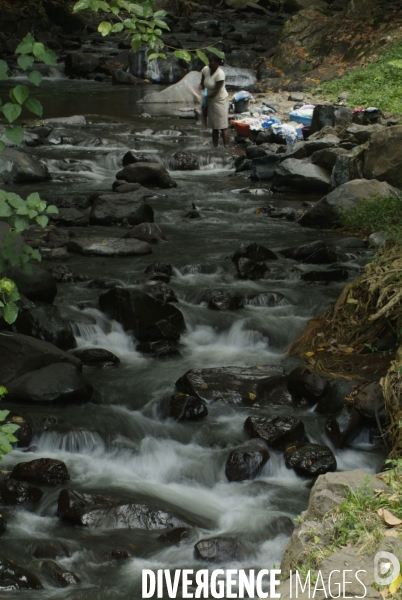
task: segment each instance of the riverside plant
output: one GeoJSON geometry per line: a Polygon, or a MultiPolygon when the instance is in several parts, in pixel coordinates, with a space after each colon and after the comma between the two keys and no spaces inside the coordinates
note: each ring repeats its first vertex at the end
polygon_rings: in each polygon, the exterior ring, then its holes
{"type": "MultiPolygon", "coordinates": [[[[12,443],[18,442],[18,440],[14,434],[19,428],[19,426],[15,424],[11,423],[4,423],[9,414],[9,410],[0,410],[0,461],[2,460],[2,456],[11,452],[12,450],[12,443]]],[[[4,386],[0,386],[0,399],[8,392],[4,386]]]]}

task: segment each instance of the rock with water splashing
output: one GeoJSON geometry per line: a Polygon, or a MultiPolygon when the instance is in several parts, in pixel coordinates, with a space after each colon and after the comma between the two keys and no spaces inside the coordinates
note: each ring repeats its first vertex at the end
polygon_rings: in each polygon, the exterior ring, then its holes
{"type": "Polygon", "coordinates": [[[74,572],[70,571],[64,569],[53,560],[42,560],[39,564],[39,569],[40,573],[51,578],[59,587],[64,588],[71,586],[77,585],[80,583],[80,579],[74,572]]]}
{"type": "Polygon", "coordinates": [[[300,401],[305,401],[311,404],[317,403],[329,390],[329,382],[318,375],[311,372],[308,368],[298,367],[289,374],[287,384],[288,391],[295,400],[300,401]]]}
{"type": "Polygon", "coordinates": [[[125,223],[134,226],[144,223],[152,223],[154,220],[154,213],[152,207],[144,201],[153,196],[152,192],[144,188],[142,188],[131,193],[116,193],[99,196],[95,201],[92,207],[89,219],[90,225],[97,225],[110,226],[125,223]]]}
{"type": "Polygon", "coordinates": [[[11,479],[0,482],[0,505],[7,506],[14,506],[35,504],[41,500],[43,493],[40,489],[32,486],[25,482],[19,481],[11,479]]]}
{"type": "Polygon", "coordinates": [[[99,297],[99,304],[102,311],[121,323],[126,331],[131,331],[138,340],[146,342],[165,340],[178,340],[185,329],[185,322],[182,314],[176,307],[169,303],[163,303],[140,291],[130,289],[114,288],[99,297]]]}
{"type": "Polygon", "coordinates": [[[147,55],[147,49],[143,48],[135,52],[131,51],[129,54],[129,70],[131,74],[142,79],[147,79],[155,83],[171,84],[180,81],[186,73],[186,69],[183,68],[179,60],[171,54],[166,59],[158,58],[149,62],[147,55]]]}
{"type": "Polygon", "coordinates": [[[173,356],[181,356],[181,354],[178,345],[175,341],[167,340],[156,340],[158,341],[144,342],[140,342],[137,346],[137,350],[142,353],[147,354],[151,354],[155,358],[160,359],[164,359],[169,358],[173,356]]]}
{"type": "Polygon", "coordinates": [[[304,440],[305,430],[303,422],[296,418],[291,416],[277,416],[272,418],[258,417],[248,417],[245,422],[244,426],[247,433],[253,438],[260,438],[266,442],[269,447],[281,448],[290,442],[300,442],[304,440]]]}
{"type": "Polygon", "coordinates": [[[78,348],[72,352],[74,356],[78,357],[84,365],[89,366],[103,366],[116,365],[120,363],[120,359],[115,355],[111,352],[105,349],[101,348],[78,348]]]}
{"type": "Polygon", "coordinates": [[[15,324],[16,330],[20,333],[34,337],[53,344],[63,350],[76,349],[77,343],[68,323],[64,320],[58,307],[52,306],[47,308],[39,307],[26,311],[19,315],[15,324]]]}
{"type": "Polygon", "coordinates": [[[247,258],[239,258],[234,261],[236,268],[238,277],[241,279],[257,280],[263,278],[265,274],[268,269],[266,265],[262,262],[258,262],[247,258]]]}
{"type": "Polygon", "coordinates": [[[0,590],[12,591],[29,589],[30,590],[34,589],[36,590],[43,589],[43,586],[37,576],[24,568],[19,566],[15,562],[0,555],[0,590]]]}
{"type": "Polygon", "coordinates": [[[162,274],[169,278],[171,277],[173,273],[173,269],[171,265],[168,263],[161,262],[157,262],[147,266],[144,272],[145,273],[158,274],[162,274]]]}
{"type": "Polygon", "coordinates": [[[27,462],[18,463],[12,470],[11,477],[15,479],[38,484],[55,484],[67,482],[70,478],[67,468],[64,462],[59,460],[47,458],[42,458],[27,462]]]}
{"type": "Polygon", "coordinates": [[[183,394],[179,394],[171,396],[162,399],[159,405],[159,412],[162,418],[172,418],[178,421],[195,421],[204,418],[208,415],[208,411],[203,401],[196,397],[183,394]]]}
{"type": "Polygon", "coordinates": [[[105,237],[95,237],[91,238],[75,238],[69,241],[69,251],[88,256],[132,256],[148,254],[152,253],[152,248],[148,243],[133,239],[103,238],[105,237]]]}
{"type": "Polygon", "coordinates": [[[212,562],[221,563],[226,563],[236,561],[241,561],[253,555],[253,551],[251,547],[244,542],[236,538],[222,536],[222,537],[209,538],[200,540],[194,547],[194,554],[196,559],[212,562]]]}
{"type": "Polygon", "coordinates": [[[282,294],[277,292],[264,292],[266,293],[254,294],[256,293],[247,294],[243,300],[244,304],[249,306],[264,307],[268,307],[279,306],[284,305],[289,303],[282,294]]]}
{"type": "Polygon", "coordinates": [[[158,163],[139,162],[128,165],[116,174],[116,179],[125,181],[129,183],[139,183],[145,186],[153,186],[163,188],[170,188],[177,187],[177,183],[172,178],[164,167],[158,163]]]}
{"type": "Polygon", "coordinates": [[[334,455],[331,449],[327,446],[307,443],[307,444],[288,446],[285,451],[285,463],[288,468],[293,468],[296,473],[303,477],[315,477],[330,472],[336,471],[337,467],[337,463],[334,455]]]}
{"type": "Polygon", "coordinates": [[[340,268],[342,269],[332,269],[320,271],[312,271],[302,274],[301,277],[302,280],[308,282],[328,283],[330,282],[343,281],[349,278],[348,270],[340,268]]]}
{"type": "Polygon", "coordinates": [[[5,275],[16,283],[19,292],[34,302],[38,301],[43,302],[52,303],[57,293],[57,286],[52,276],[45,270],[35,265],[31,265],[31,273],[24,272],[18,267],[11,267],[6,270],[5,275]]]}
{"type": "Polygon", "coordinates": [[[47,168],[43,166],[33,157],[23,152],[12,149],[6,149],[1,152],[0,157],[0,183],[34,183],[44,181],[50,178],[47,168]]]}
{"type": "Polygon", "coordinates": [[[159,226],[154,223],[143,223],[131,229],[125,234],[124,239],[133,238],[146,242],[150,244],[156,244],[167,240],[163,234],[159,226]]]}
{"type": "Polygon", "coordinates": [[[325,430],[326,434],[332,443],[336,448],[343,448],[348,445],[361,429],[363,424],[362,416],[359,413],[351,404],[346,404],[338,413],[328,419],[325,426],[325,430]]]}
{"type": "Polygon", "coordinates": [[[154,506],[149,506],[144,504],[128,502],[117,498],[65,489],[60,493],[58,503],[58,516],[74,524],[95,528],[159,530],[171,527],[179,527],[186,524],[171,514],[154,506]]]}
{"type": "Polygon", "coordinates": [[[182,546],[188,539],[190,535],[192,530],[187,527],[181,527],[162,533],[157,539],[160,541],[170,545],[182,546]]]}
{"type": "Polygon", "coordinates": [[[234,296],[227,292],[217,290],[219,291],[213,291],[209,294],[208,303],[207,307],[212,310],[224,311],[229,310],[237,310],[244,307],[240,297],[234,296]]]}
{"type": "Polygon", "coordinates": [[[56,363],[68,363],[74,365],[77,369],[82,369],[82,364],[79,359],[61,350],[49,343],[38,340],[29,336],[3,331],[0,335],[0,381],[4,384],[17,379],[26,374],[56,363]]]}
{"type": "Polygon", "coordinates": [[[322,240],[316,240],[316,241],[296,247],[287,248],[279,252],[283,255],[283,256],[309,264],[328,264],[336,262],[338,260],[338,256],[335,250],[330,247],[322,240]]]}
{"type": "Polygon", "coordinates": [[[242,481],[255,478],[261,471],[264,465],[266,464],[270,457],[268,450],[263,442],[255,441],[251,441],[231,451],[227,460],[225,468],[225,475],[229,481],[242,481]]]}
{"type": "Polygon", "coordinates": [[[267,248],[258,244],[254,242],[243,242],[240,246],[234,253],[232,256],[232,261],[236,262],[239,258],[245,258],[250,259],[254,261],[274,260],[278,258],[276,254],[267,248]]]}
{"type": "Polygon", "coordinates": [[[178,302],[178,299],[173,289],[167,286],[165,283],[156,281],[154,282],[150,281],[143,289],[143,291],[158,300],[164,303],[173,302],[178,302]]]}
{"type": "Polygon", "coordinates": [[[93,387],[74,365],[70,364],[60,363],[47,366],[21,376],[7,385],[8,392],[7,399],[11,401],[32,402],[59,402],[63,403],[72,402],[81,402],[90,401],[92,396],[93,387]]]}
{"type": "MultiPolygon", "coordinates": [[[[152,163],[153,161],[152,157],[148,154],[136,152],[137,151],[130,150],[123,156],[122,163],[123,167],[140,162],[148,162],[152,163]]],[[[134,183],[130,185],[137,185],[139,190],[140,184],[134,183]]]]}
{"type": "Polygon", "coordinates": [[[307,161],[290,158],[287,158],[276,167],[274,176],[273,185],[275,190],[282,191],[317,192],[326,193],[329,191],[331,179],[329,172],[322,168],[307,161]]]}
{"type": "Polygon", "coordinates": [[[196,396],[208,404],[220,400],[230,404],[236,404],[243,403],[252,404],[258,402],[261,390],[270,382],[277,379],[278,373],[282,373],[282,369],[276,367],[264,366],[257,367],[221,367],[205,369],[193,369],[184,374],[176,383],[176,387],[179,392],[192,396],[196,396]]]}
{"type": "Polygon", "coordinates": [[[188,171],[199,170],[200,168],[198,156],[192,153],[188,152],[176,152],[170,157],[169,162],[169,169],[175,171],[188,171]]]}

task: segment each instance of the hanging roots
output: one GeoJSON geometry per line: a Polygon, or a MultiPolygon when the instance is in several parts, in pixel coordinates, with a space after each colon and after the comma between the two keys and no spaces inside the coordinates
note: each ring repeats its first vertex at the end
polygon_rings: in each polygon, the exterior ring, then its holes
{"type": "Polygon", "coordinates": [[[399,459],[402,455],[402,348],[399,348],[397,355],[386,375],[380,382],[382,386],[385,400],[387,417],[389,425],[388,430],[388,438],[391,444],[392,449],[389,455],[390,459],[399,459]]]}

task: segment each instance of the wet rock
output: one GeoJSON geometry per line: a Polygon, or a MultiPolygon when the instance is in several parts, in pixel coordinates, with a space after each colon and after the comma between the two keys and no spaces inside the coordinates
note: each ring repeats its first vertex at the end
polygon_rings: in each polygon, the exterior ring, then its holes
{"type": "MultiPolygon", "coordinates": [[[[123,156],[122,163],[123,167],[136,163],[141,162],[154,162],[151,156],[147,154],[141,153],[131,150],[123,156]]],[[[136,185],[138,190],[141,186],[137,183],[135,183],[130,185],[136,185]]]]}
{"type": "Polygon", "coordinates": [[[169,161],[169,169],[173,171],[191,171],[200,169],[199,161],[197,155],[191,153],[185,152],[177,152],[172,155],[169,161]]]}
{"type": "Polygon", "coordinates": [[[278,369],[267,367],[250,367],[246,368],[240,367],[216,367],[218,368],[200,369],[193,369],[184,374],[176,383],[176,387],[179,392],[192,396],[196,396],[208,404],[220,400],[230,404],[237,404],[245,402],[250,402],[250,394],[258,396],[261,387],[272,381],[274,374],[278,375],[278,369]]]}
{"type": "Polygon", "coordinates": [[[112,73],[112,83],[115,85],[137,85],[144,82],[142,80],[124,71],[120,70],[114,70],[112,73]]]}
{"type": "Polygon", "coordinates": [[[129,183],[139,183],[142,185],[149,185],[164,188],[170,188],[177,187],[177,183],[173,180],[166,169],[158,163],[149,163],[145,162],[143,163],[136,163],[128,165],[116,174],[116,178],[119,180],[123,180],[129,183]]]}
{"type": "Polygon", "coordinates": [[[360,431],[362,424],[362,418],[355,408],[350,404],[346,404],[338,413],[328,419],[325,426],[325,431],[332,444],[337,448],[343,448],[348,445],[356,434],[360,431]]]}
{"type": "Polygon", "coordinates": [[[350,396],[354,388],[358,382],[356,381],[343,378],[337,378],[334,380],[329,382],[330,386],[325,396],[318,401],[315,411],[321,414],[332,414],[336,413],[342,409],[345,403],[345,399],[350,396]]]}
{"type": "Polygon", "coordinates": [[[281,254],[287,258],[298,260],[308,264],[329,264],[335,262],[337,259],[337,253],[331,248],[326,245],[326,243],[321,240],[315,240],[317,241],[294,248],[289,248],[281,251],[281,254]]]}
{"type": "Polygon", "coordinates": [[[19,292],[34,302],[38,301],[43,302],[52,303],[57,293],[57,288],[56,283],[51,275],[45,270],[40,268],[35,265],[31,265],[32,273],[23,272],[19,267],[11,267],[6,270],[5,275],[16,283],[19,292]]]}
{"type": "Polygon", "coordinates": [[[251,442],[231,451],[227,460],[225,468],[225,475],[229,481],[242,481],[256,478],[270,457],[269,453],[265,445],[255,442],[251,442]]]}
{"type": "Polygon", "coordinates": [[[310,130],[312,135],[313,134],[327,126],[332,127],[340,126],[346,128],[352,121],[353,114],[351,109],[344,107],[329,105],[318,105],[314,108],[312,122],[310,130]]]}
{"type": "Polygon", "coordinates": [[[314,404],[328,392],[329,388],[329,382],[318,375],[313,373],[308,369],[302,367],[298,367],[289,374],[287,382],[287,388],[292,397],[296,400],[304,400],[311,404],[314,404]]]}
{"type": "Polygon", "coordinates": [[[158,538],[161,542],[167,543],[169,545],[174,545],[179,546],[186,542],[191,532],[191,529],[184,527],[179,527],[161,534],[158,538]]]}
{"type": "Polygon", "coordinates": [[[43,458],[28,462],[18,463],[13,469],[10,477],[17,480],[21,480],[38,484],[57,484],[69,481],[70,477],[65,463],[59,460],[47,458],[43,458]]]}
{"type": "Polygon", "coordinates": [[[31,372],[56,363],[69,363],[77,368],[81,369],[82,365],[81,361],[73,356],[61,350],[50,344],[25,335],[8,332],[2,332],[0,336],[0,354],[2,358],[0,362],[0,379],[3,384],[7,384],[11,381],[31,372]]]}
{"type": "Polygon", "coordinates": [[[222,311],[223,310],[237,310],[243,307],[242,303],[241,298],[232,295],[226,292],[221,291],[217,291],[212,293],[208,301],[208,305],[207,305],[209,309],[222,311]]]}
{"type": "Polygon", "coordinates": [[[0,514],[0,535],[4,533],[7,529],[7,522],[3,515],[0,514]]]}
{"type": "Polygon", "coordinates": [[[186,219],[192,219],[201,218],[201,216],[199,212],[195,210],[190,210],[190,211],[183,213],[182,212],[181,218],[186,219]]]}
{"type": "Polygon", "coordinates": [[[38,590],[44,588],[37,576],[24,568],[21,567],[14,562],[4,557],[0,556],[0,590],[5,590],[9,591],[29,589],[34,589],[38,590]]]}
{"type": "Polygon", "coordinates": [[[235,262],[238,278],[242,279],[257,280],[263,278],[265,273],[268,269],[264,263],[255,261],[247,258],[238,258],[235,262]]]}
{"type": "Polygon", "coordinates": [[[41,500],[43,493],[40,489],[32,486],[27,483],[11,479],[0,481],[0,504],[4,506],[14,506],[35,504],[41,500]]]}
{"type": "Polygon", "coordinates": [[[62,317],[58,307],[52,306],[47,308],[39,307],[26,311],[19,315],[15,326],[18,332],[23,334],[28,335],[53,344],[63,350],[68,350],[76,347],[77,345],[74,335],[69,328],[68,324],[62,317]]]}
{"type": "Polygon", "coordinates": [[[179,79],[181,80],[160,92],[153,92],[145,95],[145,97],[138,102],[145,103],[181,103],[194,104],[197,100],[193,90],[198,90],[201,80],[201,73],[197,71],[191,71],[179,79]]]}
{"type": "Polygon", "coordinates": [[[9,413],[2,423],[3,424],[7,424],[18,425],[19,429],[12,434],[18,439],[17,446],[20,447],[28,447],[32,441],[33,433],[31,424],[27,418],[13,412],[9,412],[9,413]]]}
{"type": "Polygon", "coordinates": [[[325,193],[329,191],[330,184],[331,180],[329,172],[314,164],[301,160],[289,158],[282,162],[276,167],[273,182],[274,189],[279,190],[293,190],[303,192],[318,192],[325,193]]]}
{"type": "Polygon", "coordinates": [[[236,561],[241,561],[247,558],[250,554],[250,550],[244,542],[235,538],[227,537],[218,537],[200,540],[194,547],[195,551],[194,554],[196,559],[203,560],[208,562],[225,563],[236,561]]]}
{"type": "Polygon", "coordinates": [[[364,419],[376,424],[377,424],[377,419],[384,421],[385,402],[382,388],[378,383],[372,382],[363,387],[354,398],[353,403],[354,407],[364,419]]]}
{"type": "Polygon", "coordinates": [[[260,181],[269,180],[273,178],[279,165],[278,164],[284,158],[280,155],[271,154],[261,157],[255,158],[252,160],[251,167],[252,172],[249,178],[254,181],[260,181]]]}
{"type": "Polygon", "coordinates": [[[60,492],[58,503],[58,516],[74,524],[93,528],[122,529],[131,529],[156,530],[182,526],[184,523],[169,513],[155,507],[143,504],[126,502],[115,498],[65,489],[60,492]]]}
{"type": "Polygon", "coordinates": [[[31,156],[23,152],[12,149],[4,149],[0,155],[0,183],[37,183],[51,178],[46,167],[42,166],[38,160],[31,156]]]}
{"type": "Polygon", "coordinates": [[[129,194],[127,193],[120,194],[116,193],[99,196],[95,201],[92,207],[89,219],[90,225],[97,225],[110,226],[120,224],[124,222],[134,226],[144,223],[153,223],[154,219],[154,213],[152,207],[143,200],[151,196],[150,191],[143,188],[129,194]]]}
{"type": "Polygon", "coordinates": [[[232,256],[232,261],[236,261],[241,258],[247,258],[255,261],[274,260],[278,258],[276,254],[267,248],[256,243],[252,242],[243,242],[240,246],[234,253],[232,256]]]}
{"type": "Polygon", "coordinates": [[[49,560],[41,561],[40,568],[41,573],[45,574],[52,578],[56,582],[59,587],[63,588],[79,584],[80,580],[78,576],[74,573],[70,571],[64,569],[59,566],[56,562],[49,560]]]}
{"type": "Polygon", "coordinates": [[[384,126],[379,124],[367,125],[361,125],[353,123],[348,126],[345,133],[354,136],[359,144],[364,144],[370,140],[373,135],[384,131],[384,126]]]}
{"type": "Polygon", "coordinates": [[[119,549],[115,549],[110,552],[110,556],[112,559],[120,561],[121,560],[125,560],[129,558],[130,557],[129,553],[125,550],[119,549]]]}
{"type": "Polygon", "coordinates": [[[310,161],[314,164],[330,172],[331,172],[335,165],[338,156],[346,154],[347,150],[337,147],[328,148],[315,151],[310,157],[310,161]]]}
{"type": "Polygon", "coordinates": [[[80,211],[73,207],[69,208],[62,208],[64,207],[58,209],[58,214],[52,215],[50,221],[57,223],[57,225],[61,227],[84,226],[88,226],[88,217],[80,211]]]}
{"type": "Polygon", "coordinates": [[[400,189],[402,188],[402,172],[401,143],[402,125],[397,125],[392,127],[387,127],[382,131],[374,134],[371,139],[371,143],[365,154],[364,165],[364,177],[368,179],[377,180],[388,183],[400,189]]]}
{"type": "Polygon", "coordinates": [[[73,355],[80,359],[83,364],[87,366],[103,366],[116,365],[120,363],[120,359],[115,355],[109,351],[105,349],[101,348],[78,348],[73,351],[73,355]]]}
{"type": "Polygon", "coordinates": [[[21,376],[7,385],[8,393],[7,399],[11,401],[32,402],[83,402],[91,400],[93,390],[92,386],[77,369],[74,365],[70,364],[59,363],[49,365],[32,372],[21,376]]]}
{"type": "Polygon", "coordinates": [[[266,535],[266,539],[275,539],[279,535],[283,535],[290,536],[295,528],[294,521],[288,517],[284,516],[279,516],[268,524],[266,535]]]}
{"type": "Polygon", "coordinates": [[[124,239],[133,238],[146,242],[150,244],[156,244],[167,240],[163,234],[160,228],[154,223],[142,223],[131,229],[125,234],[124,239]]]}
{"type": "Polygon", "coordinates": [[[173,273],[173,269],[171,265],[167,263],[159,262],[147,266],[144,272],[147,273],[161,273],[165,275],[170,278],[171,277],[173,273]]]}
{"type": "Polygon", "coordinates": [[[171,55],[166,59],[158,58],[148,62],[147,53],[147,49],[143,48],[136,52],[130,52],[129,57],[129,70],[131,74],[142,79],[147,79],[155,83],[171,84],[179,81],[186,75],[186,70],[181,66],[180,61],[171,55]]]}
{"type": "Polygon", "coordinates": [[[339,186],[314,205],[314,207],[307,211],[300,221],[300,225],[312,227],[331,227],[335,225],[341,210],[348,212],[360,203],[359,202],[367,198],[374,198],[378,196],[390,196],[394,197],[399,194],[398,190],[387,183],[374,180],[369,181],[362,179],[356,179],[339,186]]]}
{"type": "Polygon", "coordinates": [[[291,416],[277,416],[272,418],[256,417],[248,417],[245,422],[244,426],[247,433],[253,438],[260,438],[266,442],[268,446],[279,448],[283,447],[291,442],[300,442],[304,440],[305,432],[303,422],[296,418],[291,416]]]}
{"type": "Polygon", "coordinates": [[[41,540],[35,543],[29,547],[29,553],[36,558],[41,559],[55,559],[58,557],[69,557],[72,553],[68,545],[62,541],[46,539],[47,540],[41,540]]]}
{"type": "Polygon", "coordinates": [[[100,63],[97,57],[88,53],[75,52],[71,53],[68,53],[65,58],[65,74],[71,77],[80,77],[89,78],[89,75],[99,69],[100,63]]]}
{"type": "Polygon", "coordinates": [[[143,291],[147,294],[160,301],[164,303],[173,302],[178,302],[178,298],[173,290],[165,284],[161,282],[156,282],[154,283],[150,283],[144,287],[143,291]]]}
{"type": "Polygon", "coordinates": [[[341,142],[340,138],[336,135],[333,134],[321,135],[318,133],[309,137],[304,146],[305,156],[309,157],[316,152],[332,148],[337,148],[341,142]]]}
{"type": "Polygon", "coordinates": [[[197,397],[181,394],[177,394],[163,399],[160,403],[159,408],[159,412],[162,418],[166,419],[168,418],[172,418],[178,421],[195,421],[204,418],[208,415],[208,411],[203,401],[202,401],[197,397]]]}
{"type": "Polygon", "coordinates": [[[87,280],[87,277],[83,275],[78,275],[72,272],[67,266],[63,265],[52,266],[47,268],[47,270],[52,276],[57,283],[73,283],[85,281],[87,280]]]}
{"type": "Polygon", "coordinates": [[[185,329],[185,322],[182,314],[176,307],[169,303],[163,303],[142,292],[128,289],[115,288],[100,296],[99,301],[101,310],[121,323],[126,331],[131,331],[139,341],[178,340],[185,329]]]}
{"type": "Polygon", "coordinates": [[[339,240],[336,241],[336,246],[337,248],[350,250],[351,249],[365,249],[367,248],[367,244],[363,239],[356,237],[350,237],[339,240]]]}
{"type": "Polygon", "coordinates": [[[156,341],[146,342],[142,342],[137,345],[137,350],[145,354],[152,354],[154,358],[161,359],[169,358],[173,356],[180,356],[180,351],[176,342],[168,340],[158,340],[156,341]]]}
{"type": "Polygon", "coordinates": [[[338,281],[342,281],[348,279],[349,274],[346,269],[330,269],[332,270],[318,271],[313,271],[305,273],[301,275],[301,280],[309,282],[319,282],[326,283],[338,281]]]}
{"type": "Polygon", "coordinates": [[[182,275],[207,274],[211,274],[216,272],[216,268],[214,266],[206,264],[196,264],[188,264],[180,267],[180,271],[182,275]]]}
{"type": "Polygon", "coordinates": [[[334,455],[329,447],[316,444],[305,444],[300,447],[287,447],[285,453],[285,463],[288,468],[293,468],[298,475],[304,477],[315,477],[330,472],[336,471],[337,463],[334,455]]]}
{"type": "Polygon", "coordinates": [[[69,243],[69,251],[88,256],[132,256],[148,254],[152,253],[152,247],[148,243],[135,239],[125,239],[97,237],[90,238],[73,238],[69,243]]]}
{"type": "Polygon", "coordinates": [[[244,304],[252,306],[265,307],[279,306],[288,303],[282,294],[276,293],[266,292],[268,293],[254,294],[248,294],[243,300],[244,304]]]}

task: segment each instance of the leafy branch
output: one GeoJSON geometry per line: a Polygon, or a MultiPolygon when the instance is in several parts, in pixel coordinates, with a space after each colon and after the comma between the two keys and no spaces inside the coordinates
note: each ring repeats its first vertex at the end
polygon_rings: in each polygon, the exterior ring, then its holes
{"type": "MultiPolygon", "coordinates": [[[[4,423],[9,414],[9,410],[0,410],[0,455],[0,460],[2,460],[2,456],[11,452],[12,450],[12,443],[18,442],[18,439],[13,435],[19,428],[19,426],[11,423],[6,423],[1,426],[1,423],[4,423]]],[[[0,399],[8,392],[4,386],[0,386],[0,399]]]]}

